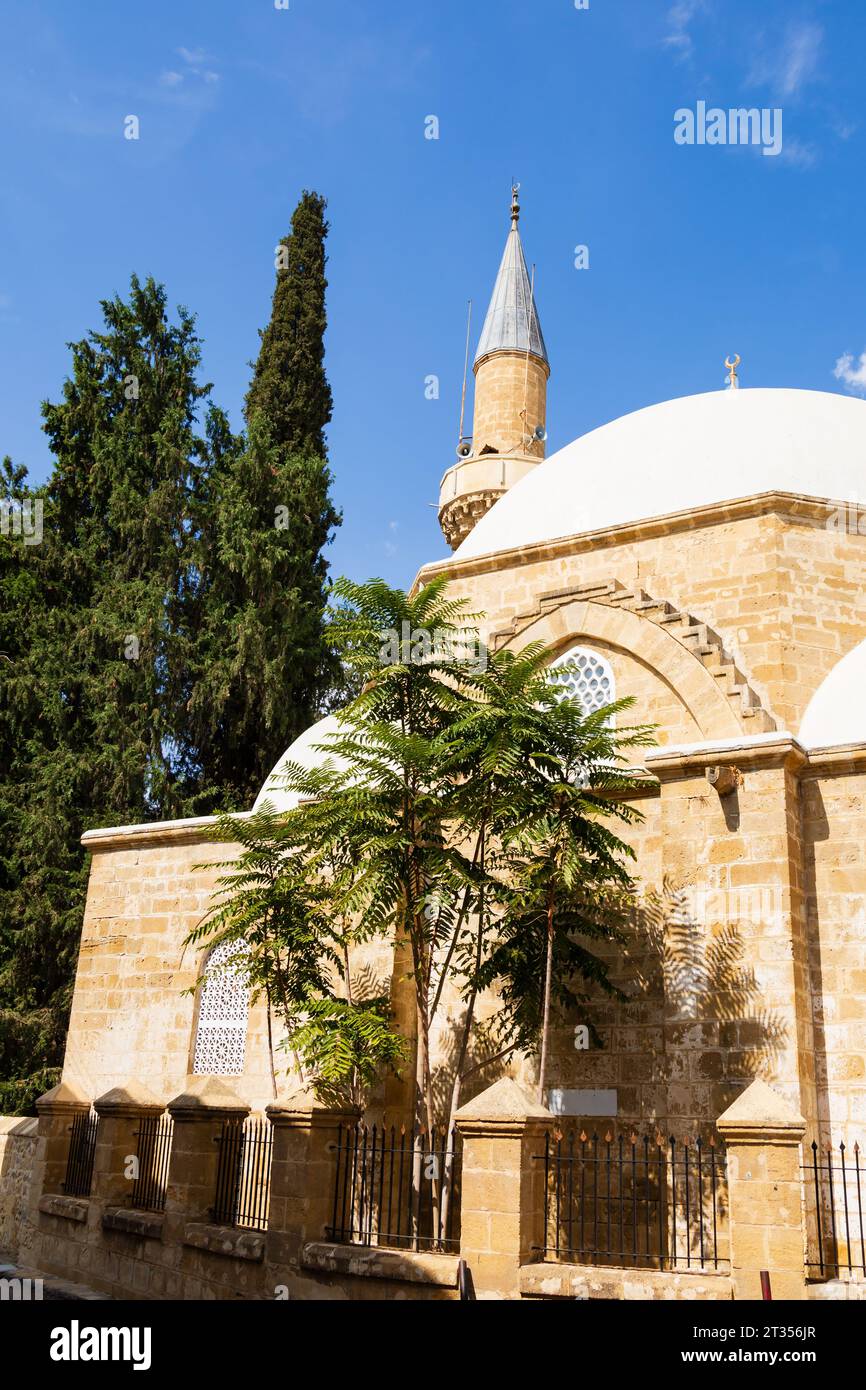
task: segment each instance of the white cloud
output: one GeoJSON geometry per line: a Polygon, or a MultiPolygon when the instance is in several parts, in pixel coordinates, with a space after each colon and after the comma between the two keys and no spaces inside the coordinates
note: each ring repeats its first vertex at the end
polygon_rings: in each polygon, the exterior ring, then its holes
{"type": "Polygon", "coordinates": [[[866,351],[864,351],[858,360],[850,353],[845,354],[838,359],[834,371],[836,379],[842,381],[848,389],[856,393],[866,395],[866,351]]]}
{"type": "Polygon", "coordinates": [[[764,43],[760,52],[753,61],[749,76],[752,82],[769,87],[780,96],[795,97],[805,85],[817,77],[823,47],[824,31],[822,26],[810,20],[789,24],[782,42],[764,43]]]}
{"type": "Polygon", "coordinates": [[[204,67],[205,64],[213,61],[212,55],[202,48],[192,49],[180,46],[176,51],[186,66],[185,71],[167,70],[162,73],[159,80],[161,85],[171,88],[179,87],[188,77],[200,80],[207,84],[213,85],[220,81],[220,74],[211,67],[204,67]]]}
{"type": "Polygon", "coordinates": [[[823,42],[824,32],[820,25],[812,23],[803,23],[789,29],[781,58],[781,68],[782,90],[784,95],[793,95],[816,74],[823,42]]]}
{"type": "Polygon", "coordinates": [[[818,161],[819,157],[818,147],[813,143],[801,141],[795,138],[791,139],[785,138],[780,157],[782,161],[799,168],[813,168],[818,161]]]}
{"type": "Polygon", "coordinates": [[[667,13],[668,30],[662,43],[673,50],[681,60],[691,59],[694,51],[694,43],[690,30],[693,20],[706,9],[705,0],[676,0],[667,13]]]}
{"type": "Polygon", "coordinates": [[[849,139],[856,133],[859,128],[857,123],[840,118],[834,122],[833,127],[834,132],[840,140],[845,141],[849,139]]]}
{"type": "Polygon", "coordinates": [[[195,49],[191,50],[184,47],[179,47],[176,51],[190,66],[199,67],[207,61],[209,57],[208,53],[202,49],[195,49]]]}

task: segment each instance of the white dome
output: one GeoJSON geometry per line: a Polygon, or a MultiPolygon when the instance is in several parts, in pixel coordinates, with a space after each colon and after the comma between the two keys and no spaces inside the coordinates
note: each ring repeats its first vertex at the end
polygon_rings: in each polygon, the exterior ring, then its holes
{"type": "Polygon", "coordinates": [[[253,806],[253,811],[258,810],[267,799],[277,812],[295,809],[300,799],[297,793],[288,789],[281,783],[287,763],[295,763],[304,768],[314,768],[328,762],[336,768],[344,767],[344,761],[321,750],[318,746],[326,741],[340,728],[337,716],[331,714],[312,725],[300,735],[281,757],[268,777],[253,806]]]}
{"type": "Polygon", "coordinates": [[[857,503],[866,495],[866,401],[836,394],[786,389],[739,389],[685,397],[634,412],[577,439],[530,472],[492,507],[455,552],[459,560],[774,491],[783,491],[857,503]]]}
{"type": "Polygon", "coordinates": [[[805,748],[821,748],[851,744],[866,743],[866,701],[863,694],[866,689],[866,640],[841,659],[824,680],[810,702],[801,724],[798,740],[805,748]]]}

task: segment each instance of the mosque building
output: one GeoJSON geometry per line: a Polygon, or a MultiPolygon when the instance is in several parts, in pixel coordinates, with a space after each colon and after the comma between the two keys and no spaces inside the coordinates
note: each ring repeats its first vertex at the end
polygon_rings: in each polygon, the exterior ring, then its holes
{"type": "MultiPolygon", "coordinates": [[[[571,692],[588,709],[632,695],[637,720],[656,726],[657,745],[646,751],[638,824],[622,833],[635,849],[640,909],[613,973],[631,997],[587,1008],[600,1043],[577,1050],[573,1025],[556,1029],[550,1058],[551,1107],[595,1124],[693,1133],[707,1128],[758,1078],[804,1118],[807,1141],[852,1143],[866,1132],[866,525],[860,525],[866,463],[866,401],[827,392],[743,387],[730,356],[728,389],[663,402],[614,420],[545,457],[548,383],[553,372],[525,259],[516,189],[505,248],[474,360],[474,422],[440,484],[439,519],[449,553],[420,567],[416,585],[444,574],[481,620],[489,647],[518,649],[538,640],[576,663],[571,692]]],[[[203,961],[184,941],[207,912],[218,871],[201,869],[215,854],[211,818],[91,830],[83,838],[92,866],[62,1084],[89,1101],[123,1087],[162,1104],[215,1078],[259,1114],[273,1098],[264,1005],[250,1004],[243,974],[225,972],[202,983],[203,961]]],[[[333,718],[303,733],[284,758],[314,764],[333,718]]],[[[280,782],[281,758],[255,803],[293,804],[280,782]]],[[[511,1058],[503,1070],[531,1094],[536,1062],[511,1058]]],[[[370,961],[385,981],[395,968],[381,946],[370,961]]]]}

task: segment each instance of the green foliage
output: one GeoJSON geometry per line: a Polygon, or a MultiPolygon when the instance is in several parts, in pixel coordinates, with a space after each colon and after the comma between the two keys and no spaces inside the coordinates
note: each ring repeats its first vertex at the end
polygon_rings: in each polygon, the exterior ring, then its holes
{"type": "MultiPolygon", "coordinates": [[[[336,584],[331,638],[363,691],[341,714],[338,730],[323,743],[324,762],[314,769],[287,768],[286,785],[301,801],[292,818],[314,874],[329,865],[319,883],[334,916],[352,923],[352,940],[379,938],[408,949],[418,1034],[416,1085],[418,1123],[432,1125],[435,1105],[429,1039],[448,987],[457,987],[466,1002],[453,1083],[451,1112],[456,1108],[478,991],[493,985],[502,1004],[495,1023],[501,1043],[534,1053],[547,1036],[551,999],[567,1008],[597,989],[615,994],[604,960],[591,946],[619,937],[614,895],[630,893],[629,850],[610,825],[635,823],[640,814],[627,798],[636,783],[625,762],[631,750],[652,740],[649,729],[613,727],[628,701],[587,716],[572,702],[563,702],[547,676],[552,653],[537,645],[521,653],[482,653],[472,618],[440,579],[409,596],[376,580],[361,585],[342,580],[336,584]]],[[[339,1010],[327,1015],[336,1036],[344,1022],[339,1010]]]]}
{"type": "Polygon", "coordinates": [[[187,944],[206,944],[209,950],[225,941],[244,942],[248,952],[248,971],[253,998],[263,993],[278,1006],[287,1027],[293,1028],[314,993],[327,991],[331,971],[341,969],[338,933],[326,914],[322,887],[307,871],[299,850],[294,819],[279,815],[267,804],[249,817],[221,816],[211,838],[243,847],[239,857],[217,865],[225,871],[219,876],[212,912],[188,935],[187,944]]]}
{"type": "Polygon", "coordinates": [[[326,200],[305,191],[293,215],[291,233],[284,240],[286,267],[278,269],[270,320],[264,331],[246,404],[247,438],[235,439],[221,415],[212,416],[210,434],[212,466],[208,481],[209,503],[202,520],[202,620],[196,645],[189,705],[190,737],[224,807],[242,805],[253,798],[281,754],[345,688],[342,670],[325,635],[328,566],[323,554],[342,518],[331,501],[332,477],[326,460],[325,429],[331,417],[332,399],[324,369],[326,200]]]}
{"type": "MultiPolygon", "coordinates": [[[[201,348],[193,316],[182,307],[171,316],[164,287],[132,277],[129,295],[102,302],[102,327],[70,345],[71,368],[58,400],[43,405],[44,426],[54,457],[54,474],[39,496],[44,506],[44,539],[38,546],[0,533],[0,1076],[19,1078],[60,1063],[89,871],[79,838],[87,828],[236,809],[249,803],[284,748],[312,721],[342,683],[342,672],[323,634],[328,569],[322,553],[340,519],[332,504],[323,436],[332,405],[323,366],[325,234],[324,201],[306,193],[294,218],[287,273],[281,273],[250,396],[249,436],[235,435],[200,378],[201,348]],[[31,1052],[22,1045],[21,1024],[32,1010],[49,1018],[31,1052]]],[[[0,469],[0,500],[26,497],[26,472],[7,459],[0,469]]]]}
{"type": "Polygon", "coordinates": [[[283,1034],[277,1046],[290,1049],[303,1079],[311,1081],[321,1095],[359,1103],[366,1087],[387,1068],[397,1069],[403,1055],[402,1044],[391,1029],[388,1000],[381,997],[354,999],[348,952],[355,936],[345,918],[335,911],[330,886],[346,865],[345,849],[329,854],[311,840],[307,814],[277,814],[268,802],[247,818],[221,817],[212,838],[242,847],[239,856],[216,866],[222,869],[211,910],[186,941],[209,951],[224,942],[235,941],[244,947],[244,962],[253,998],[263,994],[267,1001],[273,1083],[277,1094],[272,1018],[276,1014],[283,1034]]]}
{"type": "MultiPolygon", "coordinates": [[[[183,309],[171,324],[162,288],[133,278],[129,298],[103,302],[104,328],[71,345],[72,369],[59,402],[43,406],[44,425],[55,457],[54,474],[39,496],[44,508],[42,544],[25,546],[15,537],[0,542],[0,607],[9,661],[0,662],[0,738],[8,755],[0,783],[0,1003],[8,1018],[46,1010],[50,1019],[33,1051],[6,1052],[2,1074],[14,1079],[59,1063],[80,933],[88,866],[79,838],[91,826],[182,814],[196,807],[197,771],[189,751],[174,735],[177,710],[186,698],[187,596],[195,562],[189,504],[206,464],[206,442],[195,432],[195,413],[207,389],[196,382],[201,350],[191,317],[183,309]]],[[[4,468],[6,492],[22,491],[24,478],[4,468]]]]}
{"type": "Polygon", "coordinates": [[[193,657],[193,679],[188,708],[190,739],[225,804],[244,805],[255,796],[280,755],[316,718],[340,672],[323,630],[328,568],[323,553],[341,519],[330,502],[331,474],[324,459],[309,453],[288,453],[273,442],[270,423],[261,411],[254,416],[246,443],[227,440],[218,448],[209,484],[212,496],[203,537],[202,621],[193,657]]]}
{"type": "Polygon", "coordinates": [[[405,1058],[405,1043],[393,1030],[388,999],[384,996],[359,1002],[335,997],[310,999],[305,1020],[294,1030],[283,1045],[294,1049],[314,1076],[317,1090],[323,1099],[360,1105],[386,1069],[398,1071],[405,1058]]]}
{"type": "Polygon", "coordinates": [[[61,1075],[61,1067],[40,1069],[21,1079],[0,1080],[0,1114],[7,1116],[36,1116],[36,1100],[59,1083],[61,1075]]]}
{"type": "Polygon", "coordinates": [[[325,429],[332,416],[332,397],[324,369],[324,336],[327,324],[325,298],[327,288],[325,243],[328,227],[325,217],[326,200],[319,195],[305,190],[293,214],[291,232],[281,242],[284,253],[278,269],[270,322],[261,335],[261,346],[245,405],[248,424],[260,412],[269,422],[273,442],[288,455],[294,453],[325,456],[325,429]]]}

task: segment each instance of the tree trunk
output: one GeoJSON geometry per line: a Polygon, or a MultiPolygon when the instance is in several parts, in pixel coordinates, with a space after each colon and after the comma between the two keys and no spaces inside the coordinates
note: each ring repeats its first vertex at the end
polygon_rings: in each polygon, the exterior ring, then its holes
{"type": "Polygon", "coordinates": [[[552,982],[553,947],[554,943],[554,901],[552,891],[549,896],[547,919],[547,936],[544,991],[542,1013],[541,1047],[537,1101],[544,1106],[547,1075],[552,982]]]}
{"type": "Polygon", "coordinates": [[[275,1067],[272,1026],[272,1012],[271,1005],[270,988],[268,987],[266,994],[267,1029],[270,1069],[272,1083],[273,1097],[276,1102],[278,1096],[277,1081],[275,1067]]]}
{"type": "MultiPolygon", "coordinates": [[[[462,1080],[477,998],[477,985],[473,984],[466,1013],[453,1083],[445,1136],[445,1169],[443,1177],[441,1230],[446,1237],[452,1195],[453,1173],[455,1156],[452,1145],[455,1125],[455,1117],[461,1103],[462,1080]]],[[[484,932],[484,893],[482,888],[479,896],[475,962],[476,979],[481,962],[484,932]]],[[[484,865],[484,855],[482,849],[481,858],[482,870],[484,865]]]]}

